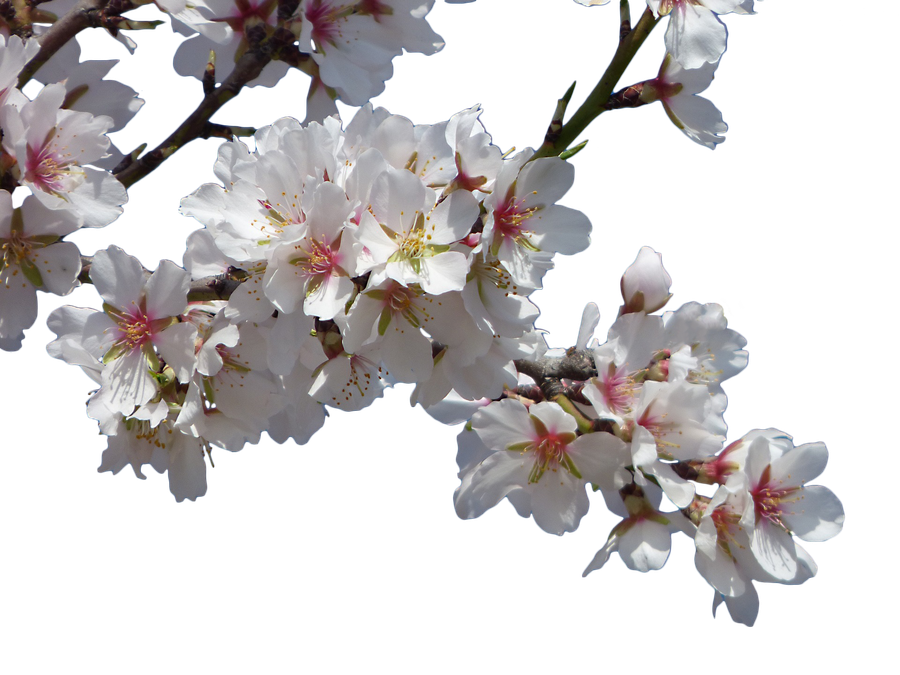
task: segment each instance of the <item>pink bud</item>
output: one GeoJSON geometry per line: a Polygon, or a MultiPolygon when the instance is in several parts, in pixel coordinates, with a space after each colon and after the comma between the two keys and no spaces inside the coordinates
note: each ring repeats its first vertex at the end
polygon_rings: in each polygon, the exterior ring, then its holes
{"type": "Polygon", "coordinates": [[[671,278],[662,265],[661,255],[648,246],[641,249],[632,265],[627,268],[621,279],[621,288],[624,301],[620,314],[632,313],[641,311],[649,313],[659,310],[666,304],[671,297],[669,290],[671,283],[671,278]]]}

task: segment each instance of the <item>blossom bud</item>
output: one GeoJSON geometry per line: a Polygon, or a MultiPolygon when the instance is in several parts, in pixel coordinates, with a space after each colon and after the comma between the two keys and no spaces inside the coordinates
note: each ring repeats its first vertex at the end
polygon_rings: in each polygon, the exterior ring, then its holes
{"type": "Polygon", "coordinates": [[[662,265],[661,255],[649,247],[644,246],[640,251],[634,262],[626,270],[621,279],[621,287],[624,303],[619,315],[643,311],[649,313],[662,309],[671,297],[669,290],[671,283],[671,278],[662,265]]]}

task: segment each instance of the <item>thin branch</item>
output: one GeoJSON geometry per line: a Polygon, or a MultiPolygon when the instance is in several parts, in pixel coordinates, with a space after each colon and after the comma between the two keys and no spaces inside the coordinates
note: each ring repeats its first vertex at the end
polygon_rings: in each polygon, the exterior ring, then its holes
{"type": "Polygon", "coordinates": [[[607,69],[587,99],[564,125],[551,143],[545,141],[532,158],[559,156],[585,130],[590,123],[606,110],[606,106],[619,80],[641,46],[659,21],[659,17],[654,17],[649,7],[643,14],[639,22],[620,43],[607,69]]]}
{"type": "Polygon", "coordinates": [[[631,31],[631,14],[629,0],[620,0],[620,42],[625,40],[631,31]]]}
{"type": "Polygon", "coordinates": [[[75,7],[57,21],[39,38],[40,44],[40,49],[36,56],[24,67],[19,76],[18,86],[20,90],[48,60],[64,45],[81,31],[95,24],[92,14],[103,9],[109,4],[109,0],[79,0],[75,7]]]}

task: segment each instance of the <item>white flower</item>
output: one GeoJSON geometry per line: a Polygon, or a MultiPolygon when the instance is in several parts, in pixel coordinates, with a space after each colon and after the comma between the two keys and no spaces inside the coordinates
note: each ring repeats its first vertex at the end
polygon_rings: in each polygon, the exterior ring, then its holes
{"type": "MultiPolygon", "coordinates": [[[[798,556],[792,534],[808,541],[826,541],[841,531],[844,520],[843,505],[830,490],[821,486],[806,486],[807,482],[815,478],[824,470],[827,460],[827,449],[822,443],[811,443],[791,448],[782,453],[782,449],[762,435],[755,438],[749,448],[746,469],[747,488],[752,499],[755,521],[750,547],[761,567],[776,580],[787,581],[794,579],[798,572],[798,556]]],[[[740,480],[742,476],[736,474],[729,477],[729,482],[740,480]]]]}
{"type": "Polygon", "coordinates": [[[303,0],[297,13],[302,21],[299,36],[300,50],[311,54],[318,66],[321,79],[325,84],[337,90],[342,100],[351,105],[360,106],[383,91],[385,80],[391,77],[393,70],[391,61],[404,50],[432,55],[443,47],[443,41],[430,27],[424,17],[434,4],[432,0],[303,0]]]}
{"type": "Polygon", "coordinates": [[[718,63],[703,63],[695,69],[687,70],[674,60],[668,53],[656,79],[644,83],[641,99],[646,102],[660,101],[673,124],[694,141],[711,149],[725,140],[722,135],[729,128],[723,120],[721,112],[708,100],[697,95],[708,88],[713,79],[718,63]]]}
{"type": "Polygon", "coordinates": [[[658,16],[671,15],[665,38],[666,48],[683,67],[690,69],[698,68],[705,63],[716,63],[726,49],[727,33],[725,25],[718,19],[718,15],[732,12],[740,4],[742,0],[647,0],[648,5],[658,16]]]}
{"type": "Polygon", "coordinates": [[[90,276],[98,292],[104,300],[104,312],[97,312],[86,322],[85,341],[88,349],[99,356],[108,367],[104,369],[101,390],[94,396],[113,412],[130,416],[134,409],[147,403],[156,396],[158,387],[154,374],[161,371],[160,355],[181,382],[187,382],[193,372],[196,327],[177,318],[186,310],[189,281],[187,272],[168,261],[162,261],[156,271],[146,280],[140,262],[117,247],[111,247],[94,255],[90,276]]]}
{"type": "Polygon", "coordinates": [[[47,208],[73,210],[81,216],[86,227],[102,227],[116,219],[122,212],[121,206],[128,200],[125,188],[110,172],[85,166],[104,157],[110,142],[105,134],[113,123],[113,118],[61,109],[67,91],[62,83],[45,86],[34,100],[24,105],[20,111],[8,107],[4,123],[3,149],[16,158],[21,183],[29,188],[47,208]]]}
{"type": "Polygon", "coordinates": [[[505,399],[478,410],[471,420],[471,427],[491,453],[473,467],[461,467],[461,484],[455,495],[456,511],[461,518],[476,518],[515,491],[519,515],[533,515],[536,523],[547,532],[559,535],[575,530],[589,505],[585,487],[588,482],[612,488],[616,486],[618,471],[626,446],[621,440],[607,433],[599,432],[576,436],[576,420],[555,403],[544,402],[533,405],[528,409],[518,400],[505,399]]]}
{"type": "Polygon", "coordinates": [[[370,195],[371,205],[368,211],[363,213],[358,232],[359,241],[370,251],[374,267],[372,283],[377,283],[386,276],[406,286],[418,283],[427,293],[438,294],[461,290],[465,286],[468,263],[466,254],[450,249],[451,245],[466,237],[478,217],[479,208],[475,199],[470,193],[464,191],[454,192],[435,205],[436,194],[410,172],[390,167],[375,180],[370,195]]]}
{"type": "Polygon", "coordinates": [[[19,349],[24,336],[24,330],[32,326],[37,316],[37,290],[64,296],[75,288],[81,268],[80,254],[75,244],[59,240],[82,226],[80,219],[74,214],[49,210],[33,197],[26,198],[21,208],[13,210],[10,193],[0,189],[0,349],[11,351],[19,349]]]}
{"type": "Polygon", "coordinates": [[[496,181],[493,193],[484,199],[484,206],[488,209],[482,237],[485,258],[489,255],[499,260],[508,270],[517,283],[534,288],[540,288],[543,275],[552,265],[553,253],[573,254],[583,250],[589,245],[590,222],[583,213],[554,203],[568,191],[574,180],[574,167],[557,157],[541,158],[528,162],[534,152],[528,149],[505,163],[496,181]]]}
{"type": "Polygon", "coordinates": [[[612,529],[605,546],[599,550],[581,575],[585,577],[590,573],[603,567],[613,552],[618,552],[622,560],[629,569],[642,572],[661,569],[667,560],[671,549],[671,534],[674,526],[668,514],[659,513],[660,491],[651,485],[641,488],[633,485],[624,487],[627,492],[624,496],[604,490],[604,495],[611,510],[624,517],[622,521],[612,529]]]}

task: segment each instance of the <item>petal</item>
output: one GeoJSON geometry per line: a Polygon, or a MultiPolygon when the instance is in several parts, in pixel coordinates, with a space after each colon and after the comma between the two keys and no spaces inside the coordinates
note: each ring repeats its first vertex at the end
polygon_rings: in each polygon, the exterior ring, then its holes
{"type": "Polygon", "coordinates": [[[478,517],[497,504],[512,490],[527,485],[530,464],[519,455],[503,452],[499,452],[491,455],[474,469],[470,477],[464,478],[454,497],[456,512],[461,519],[468,519],[478,517]]]}
{"type": "Polygon", "coordinates": [[[825,541],[837,535],[842,529],[845,515],[843,507],[840,501],[831,490],[822,486],[809,486],[799,490],[799,499],[795,501],[793,505],[794,511],[782,514],[782,520],[789,529],[797,536],[806,541],[825,541]]]}
{"type": "Polygon", "coordinates": [[[669,555],[671,546],[671,535],[667,526],[661,523],[649,520],[642,520],[635,523],[622,534],[619,539],[619,554],[623,561],[629,569],[644,572],[661,569],[665,564],[669,555]]]}

